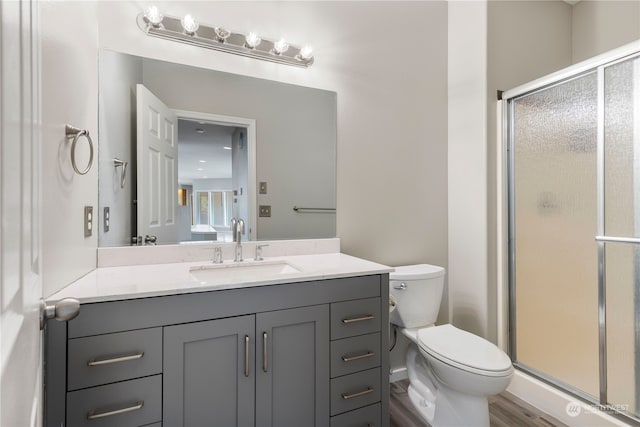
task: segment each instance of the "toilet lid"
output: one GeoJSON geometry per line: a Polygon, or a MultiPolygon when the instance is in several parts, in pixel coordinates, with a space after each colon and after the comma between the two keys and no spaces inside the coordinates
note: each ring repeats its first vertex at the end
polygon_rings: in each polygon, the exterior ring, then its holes
{"type": "Polygon", "coordinates": [[[418,264],[416,265],[411,265],[395,267],[393,272],[390,273],[390,280],[417,280],[433,278],[442,276],[446,273],[443,267],[426,264],[418,264]]]}
{"type": "Polygon", "coordinates": [[[445,325],[421,329],[418,333],[418,342],[422,350],[445,363],[464,369],[491,376],[504,375],[512,370],[511,359],[502,351],[492,343],[480,337],[447,324],[445,325]]]}

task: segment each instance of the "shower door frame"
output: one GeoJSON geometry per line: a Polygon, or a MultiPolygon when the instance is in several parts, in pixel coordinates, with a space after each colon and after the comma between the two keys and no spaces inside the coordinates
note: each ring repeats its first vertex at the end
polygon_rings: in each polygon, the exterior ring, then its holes
{"type": "MultiPolygon", "coordinates": [[[[605,235],[605,202],[604,198],[605,184],[605,151],[604,142],[605,136],[604,97],[605,91],[604,70],[608,67],[640,56],[640,40],[639,40],[502,93],[498,106],[498,143],[501,147],[498,151],[498,238],[498,276],[501,280],[499,296],[504,295],[498,303],[506,317],[498,326],[504,343],[517,368],[545,382],[587,402],[607,406],[607,359],[606,314],[605,251],[605,242],[640,244],[640,238],[613,237],[605,235]],[[513,109],[515,100],[586,75],[596,71],[597,88],[596,197],[597,215],[596,232],[594,236],[597,246],[598,274],[598,338],[599,368],[599,394],[597,398],[541,372],[518,363],[516,351],[515,286],[515,243],[513,239],[515,235],[515,177],[514,166],[515,162],[513,109]]],[[[627,420],[640,421],[640,419],[624,412],[616,412],[615,415],[627,420]]],[[[636,404],[639,409],[640,387],[636,380],[636,404]]],[[[640,368],[640,355],[636,355],[636,366],[640,368]]],[[[636,344],[638,344],[638,335],[636,330],[636,344]]]]}

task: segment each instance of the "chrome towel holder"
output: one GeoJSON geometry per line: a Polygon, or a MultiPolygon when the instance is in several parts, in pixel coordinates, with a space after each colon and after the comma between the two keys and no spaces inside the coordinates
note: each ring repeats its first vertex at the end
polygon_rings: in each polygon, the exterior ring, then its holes
{"type": "Polygon", "coordinates": [[[92,166],[94,155],[94,150],[93,143],[88,130],[84,129],[80,129],[73,126],[67,124],[65,127],[65,135],[67,139],[73,139],[70,152],[71,162],[73,168],[75,172],[81,175],[88,173],[92,166]],[[76,163],[75,155],[76,145],[78,141],[81,136],[83,136],[87,139],[89,146],[90,154],[88,163],[85,169],[81,171],[78,167],[76,163]]]}
{"type": "Polygon", "coordinates": [[[127,167],[129,163],[118,158],[114,158],[113,160],[114,168],[117,170],[118,167],[122,167],[120,181],[120,188],[124,188],[125,184],[127,167]]]}

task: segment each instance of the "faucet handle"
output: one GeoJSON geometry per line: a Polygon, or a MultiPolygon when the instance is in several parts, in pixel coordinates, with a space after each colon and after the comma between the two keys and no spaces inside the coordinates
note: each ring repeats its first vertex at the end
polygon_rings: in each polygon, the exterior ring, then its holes
{"type": "Polygon", "coordinates": [[[261,261],[265,259],[262,256],[262,248],[263,248],[270,245],[267,244],[257,244],[256,247],[256,255],[254,260],[257,261],[261,261]]]}
{"type": "Polygon", "coordinates": [[[219,264],[223,263],[222,256],[222,250],[220,246],[218,246],[214,248],[214,258],[213,263],[219,264]]]}

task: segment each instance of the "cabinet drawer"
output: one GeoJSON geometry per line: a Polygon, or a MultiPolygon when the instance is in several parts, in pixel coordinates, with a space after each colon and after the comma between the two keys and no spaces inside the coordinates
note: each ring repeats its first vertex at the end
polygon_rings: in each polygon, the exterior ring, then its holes
{"type": "Polygon", "coordinates": [[[378,403],[339,415],[331,418],[330,427],[377,427],[381,426],[381,404],[378,403]]]}
{"type": "Polygon", "coordinates": [[[83,338],[71,339],[68,343],[68,391],[156,374],[162,372],[162,328],[157,328],[101,335],[83,338]]]}
{"type": "Polygon", "coordinates": [[[338,339],[380,331],[381,327],[380,297],[372,298],[335,303],[331,305],[331,339],[338,339]]]}
{"type": "Polygon", "coordinates": [[[380,401],[381,392],[380,389],[380,368],[376,368],[332,379],[331,382],[331,415],[335,415],[378,402],[380,401]]]}
{"type": "Polygon", "coordinates": [[[162,375],[156,375],[150,377],[116,383],[67,393],[67,427],[83,426],[92,427],[104,427],[108,426],[129,427],[143,426],[161,421],[162,417],[162,401],[161,397],[162,385],[162,375]]]}
{"type": "Polygon", "coordinates": [[[380,366],[380,332],[370,334],[333,341],[331,343],[331,376],[332,378],[380,366]]]}

